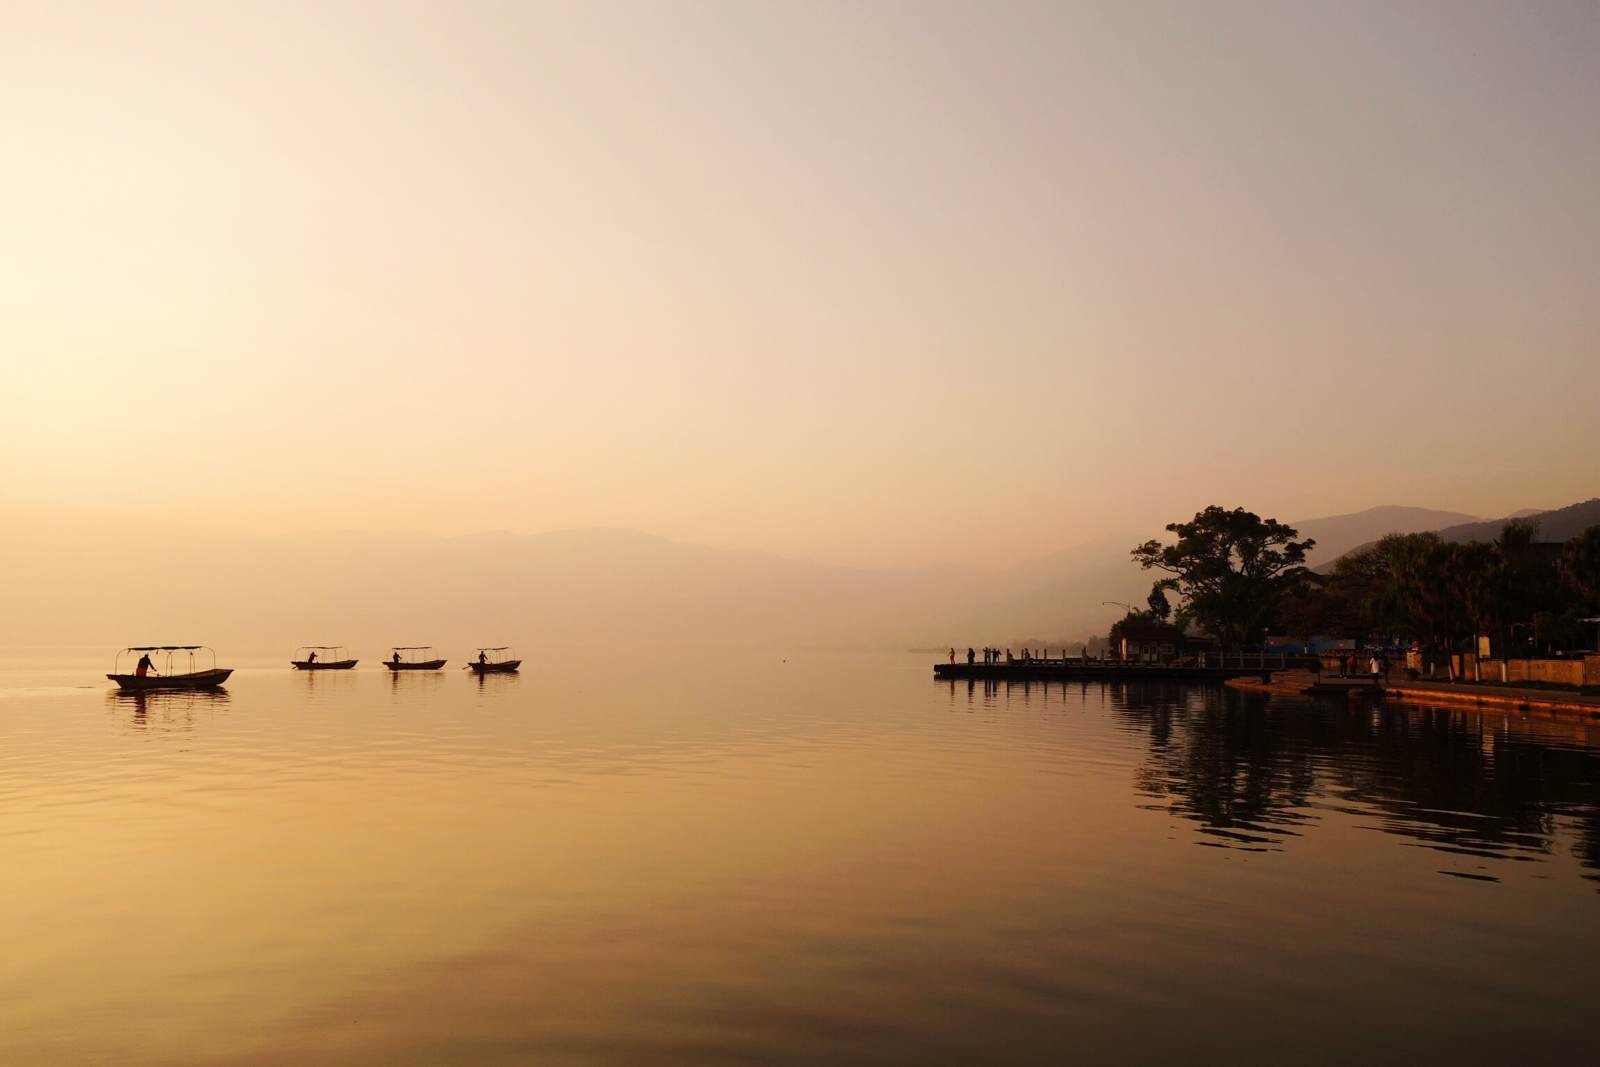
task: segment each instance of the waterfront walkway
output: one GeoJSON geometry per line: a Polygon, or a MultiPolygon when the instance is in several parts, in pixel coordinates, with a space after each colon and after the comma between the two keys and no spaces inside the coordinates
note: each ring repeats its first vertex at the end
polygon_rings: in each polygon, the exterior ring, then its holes
{"type": "Polygon", "coordinates": [[[1600,717],[1600,695],[1586,694],[1565,690],[1485,684],[1418,680],[1392,681],[1385,689],[1385,698],[1410,702],[1431,703],[1441,701],[1470,703],[1518,708],[1578,712],[1600,717]]]}
{"type": "Polygon", "coordinates": [[[1391,675],[1385,679],[1381,688],[1363,678],[1346,680],[1299,670],[1274,672],[1267,678],[1241,676],[1225,681],[1228,686],[1244,691],[1303,697],[1334,692],[1347,683],[1352,695],[1370,694],[1388,701],[1426,704],[1457,703],[1504,711],[1525,710],[1600,718],[1600,695],[1567,690],[1419,679],[1413,680],[1391,675]]]}

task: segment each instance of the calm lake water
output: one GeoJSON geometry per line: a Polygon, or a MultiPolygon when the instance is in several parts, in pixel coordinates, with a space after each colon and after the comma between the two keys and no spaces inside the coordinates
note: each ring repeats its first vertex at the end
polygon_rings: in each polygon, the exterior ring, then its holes
{"type": "Polygon", "coordinates": [[[1570,721],[1265,700],[1209,688],[936,684],[926,657],[812,654],[591,659],[531,656],[523,676],[292,673],[280,665],[241,668],[223,694],[119,697],[101,677],[110,656],[9,652],[0,666],[0,1063],[724,1064],[729,1063],[1223,1062],[1593,1061],[1600,1051],[1600,727],[1570,721]]]}

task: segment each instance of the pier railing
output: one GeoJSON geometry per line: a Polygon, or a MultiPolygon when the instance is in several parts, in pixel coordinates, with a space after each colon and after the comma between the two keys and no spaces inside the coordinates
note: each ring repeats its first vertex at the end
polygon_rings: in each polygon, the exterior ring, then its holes
{"type": "Polygon", "coordinates": [[[1212,653],[1194,654],[1161,660],[1125,659],[1114,657],[1068,657],[1060,659],[1015,660],[1011,663],[1056,663],[1068,666],[1079,665],[1138,667],[1179,667],[1257,671],[1283,670],[1310,667],[1317,657],[1297,654],[1247,652],[1243,653],[1212,653]]]}
{"type": "Polygon", "coordinates": [[[1305,666],[1309,661],[1307,656],[1278,653],[1258,653],[1208,653],[1182,659],[1177,662],[1194,661],[1196,666],[1223,669],[1282,670],[1305,666]]]}

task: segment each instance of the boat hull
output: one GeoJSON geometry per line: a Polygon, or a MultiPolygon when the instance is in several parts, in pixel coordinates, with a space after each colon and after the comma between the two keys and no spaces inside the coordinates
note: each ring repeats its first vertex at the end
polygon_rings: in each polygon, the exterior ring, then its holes
{"type": "Polygon", "coordinates": [[[210,689],[220,687],[232,673],[232,669],[212,669],[193,673],[169,675],[138,675],[108,674],[107,678],[115,682],[123,691],[143,691],[163,689],[210,689]]]}
{"type": "Polygon", "coordinates": [[[292,666],[298,670],[346,670],[353,669],[359,660],[353,659],[323,662],[291,661],[292,666]]]}
{"type": "Polygon", "coordinates": [[[412,663],[395,663],[391,661],[385,661],[384,666],[391,671],[435,671],[441,669],[447,661],[442,659],[412,663]]]}
{"type": "Polygon", "coordinates": [[[468,665],[476,674],[497,673],[516,673],[520,666],[521,660],[512,660],[496,663],[480,664],[472,661],[468,665]]]}

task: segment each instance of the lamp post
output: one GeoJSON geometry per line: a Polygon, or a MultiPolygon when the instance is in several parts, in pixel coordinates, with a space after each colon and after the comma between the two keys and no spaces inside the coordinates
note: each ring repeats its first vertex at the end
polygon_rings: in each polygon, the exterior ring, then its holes
{"type": "MultiPolygon", "coordinates": [[[[1102,606],[1108,605],[1121,606],[1125,608],[1129,615],[1135,614],[1135,610],[1132,605],[1123,602],[1107,601],[1101,601],[1102,606]]],[[[1118,659],[1126,659],[1119,651],[1117,654],[1118,659]]],[[[1124,645],[1127,639],[1124,637],[1124,645]]]]}

